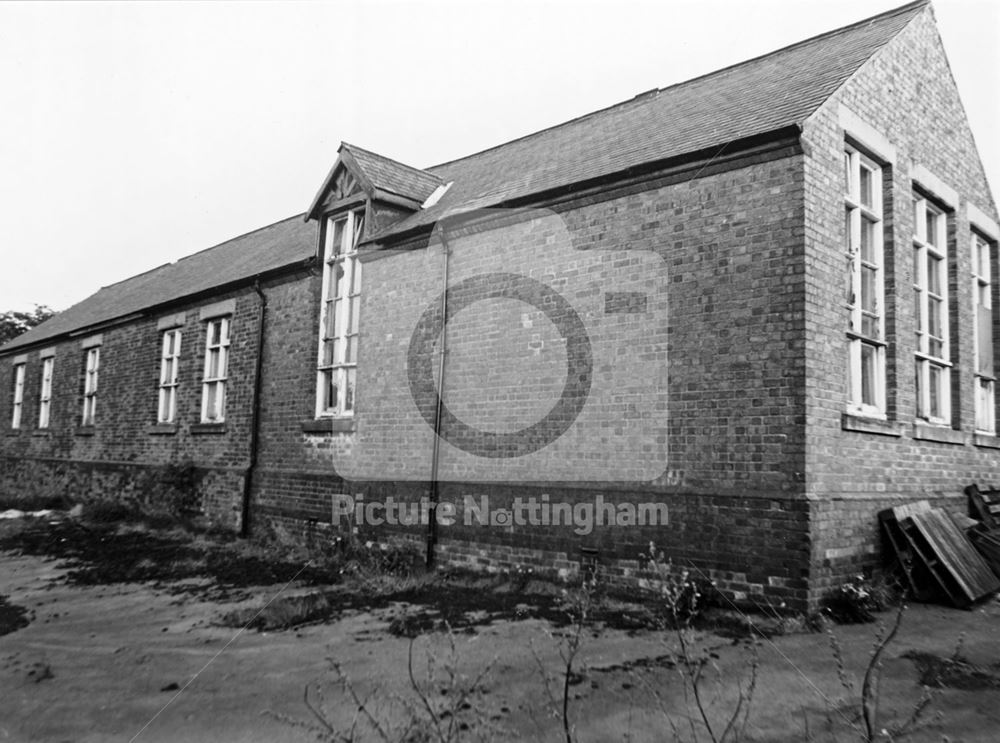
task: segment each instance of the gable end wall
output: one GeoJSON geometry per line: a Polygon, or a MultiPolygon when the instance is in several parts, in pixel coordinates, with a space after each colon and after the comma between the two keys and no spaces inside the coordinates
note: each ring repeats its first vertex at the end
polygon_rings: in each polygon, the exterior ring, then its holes
{"type": "Polygon", "coordinates": [[[993,443],[973,437],[972,305],[967,204],[972,203],[995,218],[994,206],[931,12],[928,8],[872,59],[806,123],[803,138],[809,153],[805,163],[806,252],[806,304],[808,308],[806,486],[812,505],[814,589],[819,594],[854,574],[880,565],[877,511],[894,505],[923,498],[947,505],[952,512],[965,512],[964,487],[973,482],[995,483],[1000,454],[993,443]],[[839,112],[843,105],[890,143],[896,159],[886,171],[886,327],[889,344],[888,425],[879,433],[843,430],[842,415],[847,408],[845,278],[843,172],[842,158],[844,135],[839,112]],[[915,419],[911,181],[920,171],[929,171],[959,198],[948,228],[954,259],[950,272],[954,375],[953,396],[956,430],[947,434],[955,443],[919,439],[915,419]]]}

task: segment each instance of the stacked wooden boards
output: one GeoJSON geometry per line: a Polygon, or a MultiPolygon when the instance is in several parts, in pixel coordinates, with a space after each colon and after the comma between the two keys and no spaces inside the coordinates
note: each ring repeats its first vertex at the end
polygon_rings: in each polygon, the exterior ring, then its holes
{"type": "Polygon", "coordinates": [[[967,487],[965,491],[969,500],[969,513],[978,523],[968,531],[971,540],[976,548],[996,573],[1000,576],[1000,490],[993,488],[985,488],[981,490],[976,484],[967,487]]]}
{"type": "Polygon", "coordinates": [[[931,507],[927,501],[923,500],[882,511],[880,517],[884,532],[907,578],[914,596],[920,600],[946,599],[955,606],[967,608],[980,599],[1000,590],[1000,580],[966,535],[943,509],[931,507]]]}

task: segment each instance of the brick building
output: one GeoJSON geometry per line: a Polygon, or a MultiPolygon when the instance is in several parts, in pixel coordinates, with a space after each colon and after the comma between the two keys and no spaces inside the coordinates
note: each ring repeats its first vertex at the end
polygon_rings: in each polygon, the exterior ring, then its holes
{"type": "Polygon", "coordinates": [[[455,523],[360,527],[379,537],[393,531],[427,540],[436,560],[577,567],[583,558],[599,560],[608,574],[628,578],[650,541],[711,577],[737,598],[756,594],[805,608],[845,576],[878,564],[877,511],[892,504],[924,497],[961,511],[965,484],[994,480],[1000,458],[993,361],[998,322],[997,213],[928,4],[917,2],[711,74],[665,88],[459,160],[420,170],[346,143],[308,212],[100,290],[0,349],[0,492],[90,495],[132,491],[165,463],[195,462],[206,512],[247,532],[269,520],[299,531],[330,529],[339,502],[449,503],[455,523]],[[554,504],[665,505],[669,524],[570,526],[504,517],[491,526],[469,519],[469,499],[514,513],[518,499],[554,504]]]}

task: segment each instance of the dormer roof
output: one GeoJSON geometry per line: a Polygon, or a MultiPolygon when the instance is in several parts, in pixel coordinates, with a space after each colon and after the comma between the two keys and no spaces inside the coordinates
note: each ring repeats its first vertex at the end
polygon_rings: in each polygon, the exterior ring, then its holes
{"type": "Polygon", "coordinates": [[[317,218],[323,204],[335,201],[337,196],[346,194],[331,193],[343,183],[353,183],[358,191],[373,199],[390,199],[398,204],[409,202],[413,209],[417,209],[443,182],[438,176],[343,141],[338,150],[338,157],[306,213],[306,220],[317,218]]]}

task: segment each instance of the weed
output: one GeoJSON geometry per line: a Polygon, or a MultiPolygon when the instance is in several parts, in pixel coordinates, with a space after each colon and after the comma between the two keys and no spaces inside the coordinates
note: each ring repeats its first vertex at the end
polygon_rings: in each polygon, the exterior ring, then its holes
{"type": "Polygon", "coordinates": [[[395,698],[376,687],[367,694],[360,693],[340,664],[329,657],[328,661],[336,682],[350,700],[353,713],[348,726],[338,723],[325,698],[324,685],[318,682],[304,687],[303,702],[311,717],[304,720],[266,710],[262,713],[290,726],[308,731],[321,741],[351,743],[355,741],[376,739],[386,743],[454,743],[475,736],[481,740],[494,730],[482,713],[481,695],[495,661],[491,661],[472,678],[459,672],[460,656],[455,634],[449,629],[446,633],[447,647],[444,653],[428,644],[426,651],[426,670],[419,679],[413,657],[417,638],[410,638],[407,653],[407,674],[410,694],[409,698],[395,698]]]}
{"type": "MultiPolygon", "coordinates": [[[[653,579],[649,584],[654,589],[678,647],[674,660],[675,666],[681,677],[686,707],[690,710],[687,719],[691,742],[699,741],[698,719],[712,743],[734,743],[741,740],[748,722],[756,686],[759,663],[756,639],[752,642],[750,655],[747,661],[747,678],[737,680],[737,700],[722,722],[713,724],[709,709],[711,705],[703,688],[704,671],[711,666],[716,672],[717,700],[724,684],[721,672],[714,662],[715,655],[707,648],[696,648],[696,638],[692,624],[702,613],[710,597],[714,597],[716,591],[714,583],[694,579],[686,569],[677,570],[651,542],[648,553],[642,556],[653,579]]],[[[684,734],[661,701],[661,707],[677,741],[683,740],[684,734]]],[[[653,689],[655,697],[660,698],[659,694],[653,689]]]]}
{"type": "MultiPolygon", "coordinates": [[[[932,701],[930,689],[925,684],[923,693],[905,720],[883,724],[879,722],[880,689],[883,654],[898,634],[906,608],[906,601],[900,601],[892,623],[887,632],[884,625],[878,626],[873,645],[873,650],[866,665],[860,692],[859,711],[863,726],[859,731],[865,743],[873,743],[882,739],[890,741],[901,740],[916,729],[932,701]]],[[[837,670],[838,679],[849,698],[855,695],[855,687],[846,668],[844,656],[839,641],[831,628],[828,635],[837,670]]]]}

